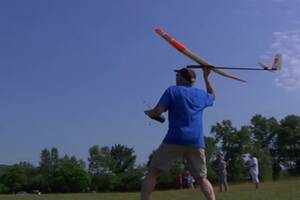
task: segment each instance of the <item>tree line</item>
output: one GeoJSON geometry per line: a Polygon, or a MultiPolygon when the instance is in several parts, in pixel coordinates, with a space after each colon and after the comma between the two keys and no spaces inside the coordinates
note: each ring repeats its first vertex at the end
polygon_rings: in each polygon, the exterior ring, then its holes
{"type": "MultiPolygon", "coordinates": [[[[148,163],[137,165],[134,149],[121,144],[117,144],[111,147],[106,146],[102,147],[97,145],[93,146],[89,149],[89,155],[87,164],[82,160],[78,159],[74,156],[65,155],[61,157],[57,148],[43,149],[40,154],[40,161],[38,166],[34,166],[27,162],[23,162],[10,166],[6,166],[0,165],[0,193],[16,193],[20,191],[32,192],[37,190],[43,193],[96,192],[127,191],[134,191],[139,190],[148,165],[151,159],[153,152],[149,155],[149,159],[148,163]]],[[[208,176],[213,183],[217,183],[217,170],[215,163],[218,152],[222,151],[228,164],[228,178],[230,182],[236,182],[245,181],[250,178],[246,167],[247,157],[249,153],[256,153],[260,166],[260,178],[263,180],[278,179],[284,176],[300,176],[300,116],[294,115],[289,115],[280,121],[278,121],[273,117],[268,118],[261,115],[255,115],[251,120],[250,125],[245,125],[238,128],[234,127],[230,120],[224,120],[213,125],[211,129],[209,137],[206,137],[206,151],[208,172],[208,176]]],[[[187,169],[184,160],[178,160],[168,172],[163,172],[159,179],[157,187],[160,189],[168,189],[176,187],[177,178],[179,174],[184,174],[187,169]]]]}

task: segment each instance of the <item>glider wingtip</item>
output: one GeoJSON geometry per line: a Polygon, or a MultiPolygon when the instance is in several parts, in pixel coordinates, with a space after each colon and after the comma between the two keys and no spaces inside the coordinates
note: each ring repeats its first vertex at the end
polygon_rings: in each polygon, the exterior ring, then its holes
{"type": "Polygon", "coordinates": [[[159,34],[163,32],[161,28],[158,27],[154,29],[155,32],[159,34]]]}
{"type": "Polygon", "coordinates": [[[232,78],[243,83],[248,83],[248,81],[247,81],[236,77],[232,78]]]}

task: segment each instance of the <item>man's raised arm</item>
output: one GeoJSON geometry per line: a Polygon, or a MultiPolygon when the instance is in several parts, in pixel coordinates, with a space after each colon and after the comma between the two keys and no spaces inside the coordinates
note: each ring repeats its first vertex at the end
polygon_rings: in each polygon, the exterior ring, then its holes
{"type": "Polygon", "coordinates": [[[214,97],[216,97],[214,90],[211,85],[208,79],[209,74],[210,76],[211,69],[210,71],[209,67],[203,67],[203,76],[207,92],[210,94],[214,97]]]}

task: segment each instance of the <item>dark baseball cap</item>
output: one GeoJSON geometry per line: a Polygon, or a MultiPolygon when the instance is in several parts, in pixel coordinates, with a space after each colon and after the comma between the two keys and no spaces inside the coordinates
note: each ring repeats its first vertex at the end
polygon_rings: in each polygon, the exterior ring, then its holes
{"type": "Polygon", "coordinates": [[[196,75],[195,71],[189,68],[181,68],[183,69],[175,70],[173,71],[176,72],[180,74],[183,78],[192,83],[194,83],[196,80],[196,75]]]}

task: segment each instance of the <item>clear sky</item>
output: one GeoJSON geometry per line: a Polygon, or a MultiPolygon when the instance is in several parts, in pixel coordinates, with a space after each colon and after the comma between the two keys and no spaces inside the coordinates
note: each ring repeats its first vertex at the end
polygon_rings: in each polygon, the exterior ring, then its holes
{"type": "MultiPolygon", "coordinates": [[[[229,118],[237,128],[250,123],[250,119],[257,113],[267,117],[273,116],[280,120],[290,114],[299,115],[300,89],[300,0],[207,0],[203,1],[195,0],[184,1],[180,0],[56,0],[50,1],[24,0],[1,0],[0,5],[0,164],[12,164],[21,161],[26,161],[38,165],[40,151],[44,148],[58,147],[61,154],[73,155],[86,161],[88,155],[88,150],[92,145],[111,146],[118,143],[134,148],[138,163],[145,163],[149,154],[159,145],[167,130],[167,124],[151,123],[143,113],[145,100],[152,106],[156,104],[164,90],[175,83],[175,75],[173,69],[195,63],[179,53],[153,32],[155,27],[160,27],[187,46],[190,50],[216,65],[235,67],[257,67],[257,61],[272,63],[274,53],[282,52],[284,60],[284,70],[279,73],[240,71],[227,71],[250,82],[245,84],[212,74],[211,81],[216,91],[217,97],[214,107],[207,109],[204,117],[205,131],[208,136],[211,125],[229,118]]],[[[203,81],[199,70],[196,87],[203,87],[203,81]]]]}

